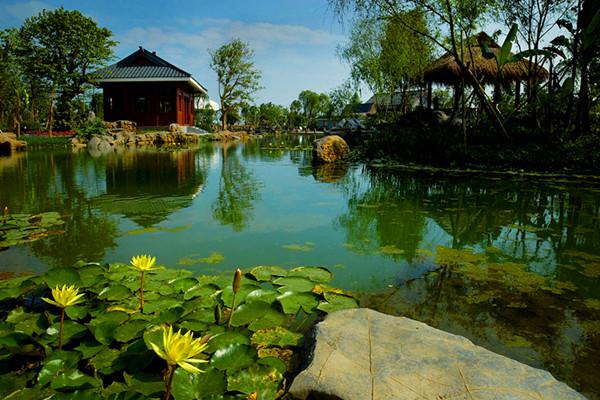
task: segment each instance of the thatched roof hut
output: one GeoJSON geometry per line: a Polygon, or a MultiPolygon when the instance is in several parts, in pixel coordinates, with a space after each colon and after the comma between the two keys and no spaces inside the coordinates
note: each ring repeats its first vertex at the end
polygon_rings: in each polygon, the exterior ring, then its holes
{"type": "MultiPolygon", "coordinates": [[[[498,68],[495,59],[488,59],[483,56],[481,48],[478,44],[473,44],[464,48],[464,63],[468,65],[480,82],[484,84],[492,84],[496,83],[498,68]]],[[[450,85],[458,83],[462,78],[461,70],[453,55],[446,53],[431,64],[424,72],[424,77],[425,81],[450,85]]],[[[506,64],[503,68],[502,73],[502,81],[507,82],[513,82],[528,81],[530,67],[533,74],[534,73],[538,80],[546,80],[548,77],[548,71],[541,66],[534,63],[528,60],[523,59],[516,62],[506,64]]],[[[471,43],[485,42],[492,51],[497,55],[500,51],[500,46],[496,43],[485,33],[481,32],[473,37],[471,43]]]]}

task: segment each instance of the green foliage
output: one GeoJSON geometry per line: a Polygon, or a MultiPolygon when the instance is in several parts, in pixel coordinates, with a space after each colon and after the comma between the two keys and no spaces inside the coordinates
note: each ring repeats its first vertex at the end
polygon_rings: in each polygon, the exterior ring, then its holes
{"type": "Polygon", "coordinates": [[[213,132],[216,118],[216,111],[212,109],[209,105],[204,106],[206,107],[196,110],[195,122],[196,126],[209,132],[213,132]]]}
{"type": "Polygon", "coordinates": [[[319,94],[309,90],[304,90],[299,94],[298,99],[300,103],[303,114],[304,120],[306,123],[307,127],[315,129],[316,125],[316,121],[317,117],[330,116],[331,105],[329,96],[324,93],[319,94]]]}
{"type": "Polygon", "coordinates": [[[89,140],[94,135],[101,135],[106,132],[106,128],[102,120],[97,118],[90,121],[86,121],[79,126],[76,130],[78,138],[89,140]]]}
{"type": "Polygon", "coordinates": [[[15,398],[35,398],[51,396],[81,398],[160,398],[165,387],[161,377],[165,362],[156,356],[149,344],[162,342],[162,324],[167,323],[184,330],[193,329],[195,337],[211,333],[204,373],[194,375],[178,368],[175,374],[172,393],[175,399],[228,398],[242,392],[245,398],[255,393],[257,399],[273,399],[284,392],[284,374],[293,373],[291,359],[303,341],[304,333],[317,318],[327,312],[355,306],[356,302],[349,297],[322,290],[323,284],[333,277],[325,268],[299,267],[289,271],[279,267],[255,267],[242,280],[231,328],[227,329],[222,323],[228,319],[214,312],[229,314],[232,291],[231,279],[217,276],[193,277],[189,271],[169,269],[147,271],[144,313],[137,312],[139,277],[127,264],[104,265],[79,263],[71,268],[53,268],[41,276],[20,277],[0,282],[0,316],[4,322],[0,331],[0,352],[3,362],[0,370],[0,396],[15,398]],[[39,300],[56,284],[76,284],[85,295],[85,301],[77,306],[67,307],[63,333],[63,351],[56,351],[58,324],[57,309],[39,300]],[[294,281],[302,281],[301,292],[295,291],[294,281]],[[291,277],[285,283],[277,280],[289,273],[291,277]]]}
{"type": "Polygon", "coordinates": [[[253,59],[254,53],[248,44],[238,39],[236,39],[215,50],[210,50],[210,67],[217,75],[221,105],[223,129],[227,129],[228,115],[230,112],[235,110],[245,103],[249,103],[252,99],[252,94],[260,89],[259,81],[261,77],[261,73],[256,69],[253,59]]]}
{"type": "Polygon", "coordinates": [[[286,126],[287,118],[287,110],[282,106],[274,104],[270,102],[261,104],[259,108],[259,121],[260,127],[266,129],[270,131],[275,131],[282,130],[286,126]]]}
{"type": "Polygon", "coordinates": [[[62,136],[32,136],[26,135],[19,138],[27,142],[27,148],[31,150],[32,149],[57,149],[72,148],[71,138],[62,136]]]}
{"type": "Polygon", "coordinates": [[[19,45],[15,52],[23,65],[27,76],[45,86],[50,93],[51,99],[58,98],[58,119],[64,126],[71,127],[76,118],[75,113],[76,106],[72,101],[84,92],[85,85],[93,81],[92,71],[104,65],[112,56],[112,47],[117,43],[111,40],[112,32],[105,28],[98,27],[95,21],[74,10],[66,10],[62,7],[54,10],[44,10],[37,16],[27,18],[19,31],[19,45]]]}
{"type": "Polygon", "coordinates": [[[416,10],[395,15],[390,18],[382,19],[375,17],[358,20],[353,26],[348,43],[338,49],[339,54],[350,66],[352,79],[356,85],[363,83],[367,85],[373,93],[405,93],[409,88],[418,84],[422,81],[424,70],[431,61],[433,50],[432,44],[422,35],[418,34],[415,30],[428,33],[427,25],[424,14],[416,10]]]}
{"type": "Polygon", "coordinates": [[[350,82],[347,82],[334,89],[329,93],[330,101],[331,115],[334,119],[339,120],[346,118],[352,117],[354,113],[354,109],[360,102],[360,98],[356,90],[352,86],[350,82]]]}

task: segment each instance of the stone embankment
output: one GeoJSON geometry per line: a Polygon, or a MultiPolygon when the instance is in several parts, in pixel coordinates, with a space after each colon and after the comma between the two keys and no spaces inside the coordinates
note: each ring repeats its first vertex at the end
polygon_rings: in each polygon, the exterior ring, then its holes
{"type": "Polygon", "coordinates": [[[17,139],[15,133],[4,133],[0,131],[0,155],[8,155],[17,150],[25,149],[28,144],[24,141],[17,139]]]}
{"type": "Polygon", "coordinates": [[[105,122],[106,131],[100,135],[94,135],[87,141],[77,138],[72,138],[72,145],[75,147],[87,147],[90,152],[103,154],[109,152],[115,147],[124,146],[170,145],[195,143],[201,140],[204,135],[196,133],[187,133],[186,128],[177,124],[171,124],[168,131],[137,131],[136,123],[129,121],[105,122]]]}
{"type": "Polygon", "coordinates": [[[506,400],[554,399],[569,400],[585,400],[584,396],[554,378],[549,372],[531,367],[480,347],[463,337],[447,333],[411,319],[386,315],[367,309],[343,310],[332,314],[315,327],[315,344],[309,366],[296,377],[289,392],[292,399],[382,400],[451,399],[506,400]]]}

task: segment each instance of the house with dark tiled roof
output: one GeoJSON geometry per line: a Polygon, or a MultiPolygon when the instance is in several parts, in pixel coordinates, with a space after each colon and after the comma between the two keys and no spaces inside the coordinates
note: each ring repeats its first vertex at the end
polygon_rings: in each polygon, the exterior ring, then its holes
{"type": "Polygon", "coordinates": [[[195,98],[207,96],[207,90],[189,73],[164,60],[156,54],[140,47],[137,51],[116,63],[105,68],[97,71],[97,81],[103,90],[104,102],[104,119],[108,121],[123,120],[130,120],[135,122],[140,126],[167,126],[172,123],[177,123],[181,125],[194,125],[195,98]]]}

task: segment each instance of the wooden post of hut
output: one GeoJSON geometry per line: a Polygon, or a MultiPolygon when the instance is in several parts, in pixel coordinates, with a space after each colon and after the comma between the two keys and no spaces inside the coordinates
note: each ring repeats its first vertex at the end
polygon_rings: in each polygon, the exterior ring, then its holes
{"type": "Polygon", "coordinates": [[[430,80],[427,84],[427,108],[430,109],[432,108],[432,83],[430,80]]]}

